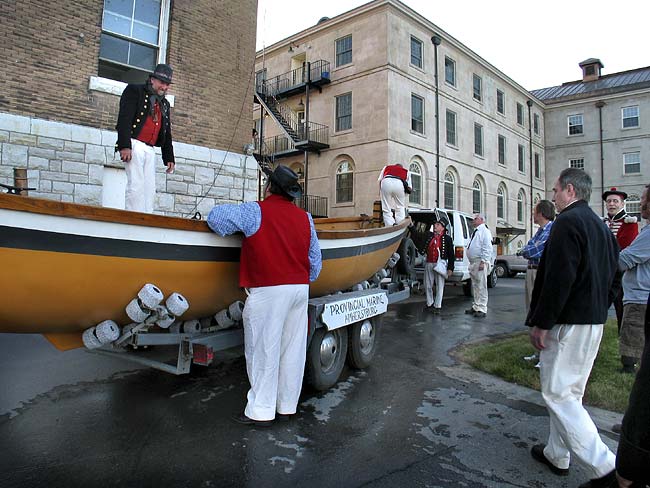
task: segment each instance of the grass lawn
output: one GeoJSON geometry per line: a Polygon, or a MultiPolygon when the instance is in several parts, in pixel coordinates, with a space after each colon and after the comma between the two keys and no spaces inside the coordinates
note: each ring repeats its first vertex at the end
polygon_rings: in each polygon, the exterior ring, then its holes
{"type": "MultiPolygon", "coordinates": [[[[518,334],[462,347],[458,352],[459,358],[476,368],[499,377],[509,382],[535,389],[540,391],[539,370],[534,367],[538,360],[527,361],[522,358],[532,355],[535,350],[529,341],[528,331],[518,334]]],[[[624,413],[627,406],[629,394],[634,380],[634,375],[620,373],[621,364],[618,349],[618,339],[616,321],[609,320],[605,326],[600,349],[591,374],[583,400],[585,404],[617,412],[624,413]]]]}

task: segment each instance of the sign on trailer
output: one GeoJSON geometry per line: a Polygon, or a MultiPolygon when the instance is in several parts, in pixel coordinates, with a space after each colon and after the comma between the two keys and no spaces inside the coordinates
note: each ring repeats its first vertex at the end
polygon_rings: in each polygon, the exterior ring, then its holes
{"type": "Polygon", "coordinates": [[[329,331],[338,328],[387,312],[388,298],[386,292],[379,292],[326,303],[321,316],[321,320],[327,327],[329,331]]]}

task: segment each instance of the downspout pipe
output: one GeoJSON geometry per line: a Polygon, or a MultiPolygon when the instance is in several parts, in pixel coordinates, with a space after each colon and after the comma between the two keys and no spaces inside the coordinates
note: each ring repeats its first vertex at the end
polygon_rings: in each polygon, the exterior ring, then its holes
{"type": "MultiPolygon", "coordinates": [[[[604,164],[603,136],[602,109],[605,105],[605,101],[598,101],[595,105],[599,111],[599,136],[600,158],[601,184],[601,194],[605,192],[604,164]]],[[[601,198],[601,214],[605,217],[605,203],[601,198]]]]}
{"type": "Polygon", "coordinates": [[[532,127],[532,109],[533,103],[531,100],[527,100],[528,114],[529,147],[530,180],[530,225],[531,239],[533,234],[534,216],[534,199],[533,176],[533,150],[532,127]]]}
{"type": "Polygon", "coordinates": [[[435,110],[436,132],[436,193],[435,208],[440,208],[440,132],[439,109],[439,90],[438,47],[441,43],[442,39],[436,33],[430,38],[434,46],[434,70],[435,92],[435,110]]]}

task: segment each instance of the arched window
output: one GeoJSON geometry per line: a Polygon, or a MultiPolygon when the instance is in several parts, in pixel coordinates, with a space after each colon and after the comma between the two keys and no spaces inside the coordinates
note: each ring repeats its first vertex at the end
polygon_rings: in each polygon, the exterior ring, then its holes
{"type": "Polygon", "coordinates": [[[628,198],[626,201],[625,207],[628,214],[632,216],[636,216],[639,221],[641,219],[640,208],[640,198],[638,194],[629,194],[628,198]]]}
{"type": "Polygon", "coordinates": [[[447,171],[444,177],[444,209],[454,209],[455,197],[455,178],[452,172],[447,171]]]}
{"type": "Polygon", "coordinates": [[[517,221],[519,222],[523,222],[524,220],[525,198],[525,194],[523,190],[520,190],[518,194],[517,201],[517,221]]]}
{"type": "Polygon", "coordinates": [[[535,207],[541,200],[541,196],[539,193],[535,195],[534,203],[535,207]]]}
{"type": "Polygon", "coordinates": [[[480,181],[476,178],[473,183],[472,194],[472,212],[476,214],[477,213],[482,213],[482,187],[480,181]]]}
{"type": "Polygon", "coordinates": [[[409,202],[420,205],[422,204],[422,171],[418,163],[412,162],[409,166],[409,170],[411,174],[412,192],[409,196],[409,202]]]}
{"type": "Polygon", "coordinates": [[[506,220],[506,187],[502,184],[498,187],[497,194],[497,217],[506,220]]]}
{"type": "Polygon", "coordinates": [[[353,168],[350,162],[346,161],[342,161],[338,166],[336,172],[336,203],[344,203],[353,201],[353,168]]]}

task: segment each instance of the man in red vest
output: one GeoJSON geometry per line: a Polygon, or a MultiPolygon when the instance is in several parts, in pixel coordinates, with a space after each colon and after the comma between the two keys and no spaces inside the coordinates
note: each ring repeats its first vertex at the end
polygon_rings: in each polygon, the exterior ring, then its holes
{"type": "Polygon", "coordinates": [[[207,223],[212,230],[223,237],[240,231],[244,235],[240,260],[240,286],[245,288],[248,296],[243,313],[246,364],[250,387],[244,412],[233,419],[239,423],[261,427],[269,426],[275,418],[287,420],[296,412],[303,378],[308,332],[307,309],[310,283],[318,278],[322,265],[321,252],[312,217],[292,202],[302,194],[296,173],[286,166],[279,166],[268,176],[264,201],[248,202],[237,205],[221,205],[213,208],[208,217],[207,223]]]}
{"type": "Polygon", "coordinates": [[[410,172],[403,167],[399,162],[392,165],[388,165],[383,168],[378,179],[380,183],[380,193],[384,224],[386,226],[391,226],[399,223],[405,219],[406,197],[406,193],[410,193],[412,186],[410,172]],[[393,208],[395,212],[394,218],[392,212],[393,208]]]}

